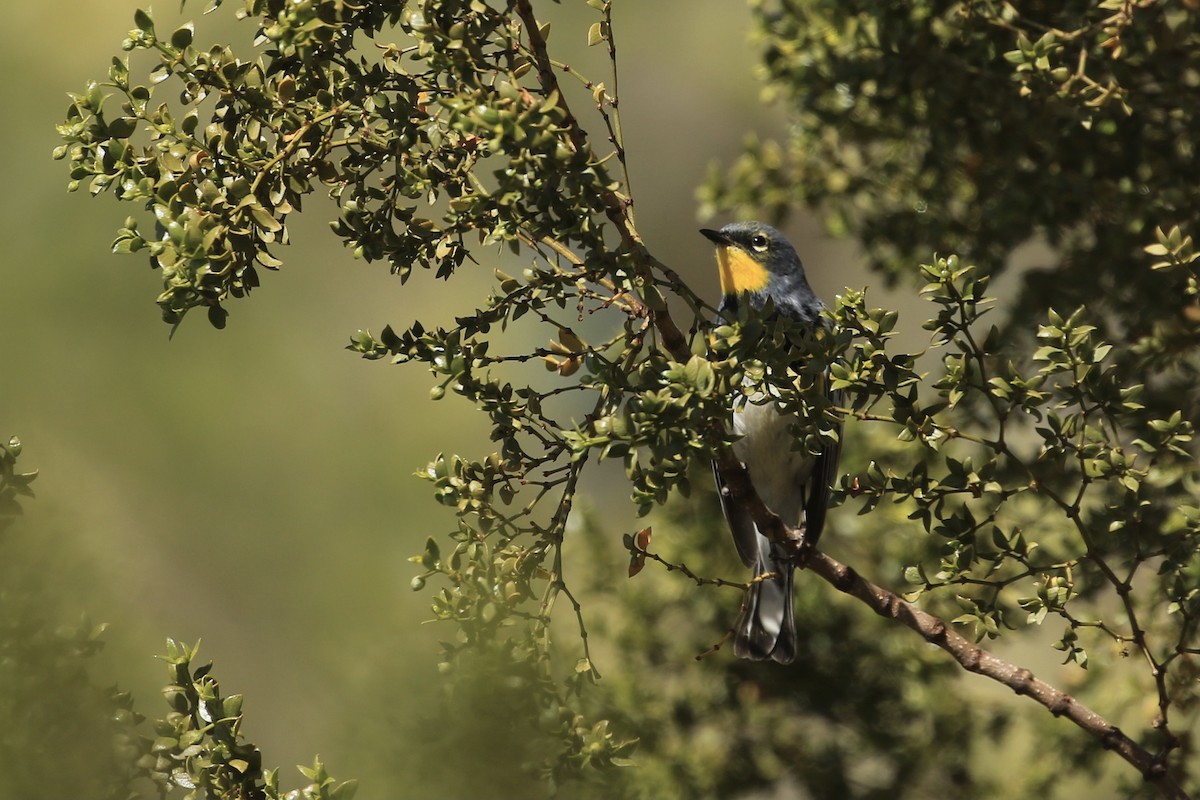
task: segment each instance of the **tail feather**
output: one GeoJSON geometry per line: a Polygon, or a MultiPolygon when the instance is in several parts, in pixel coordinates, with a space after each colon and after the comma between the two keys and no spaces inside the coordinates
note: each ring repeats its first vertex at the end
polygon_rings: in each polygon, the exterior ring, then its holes
{"type": "Polygon", "coordinates": [[[760,535],[759,554],[755,568],[757,576],[772,572],[771,577],[756,582],[748,593],[745,610],[735,630],[734,650],[737,657],[754,660],[770,659],[783,664],[791,663],[796,657],[796,638],[792,597],[794,566],[785,559],[776,558],[772,553],[770,542],[760,535]]]}

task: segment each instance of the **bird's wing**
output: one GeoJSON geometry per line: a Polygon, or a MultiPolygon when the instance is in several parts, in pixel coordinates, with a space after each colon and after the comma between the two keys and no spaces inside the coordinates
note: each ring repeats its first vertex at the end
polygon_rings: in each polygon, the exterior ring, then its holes
{"type": "MultiPolygon", "coordinates": [[[[832,486],[838,475],[838,463],[841,446],[841,426],[838,425],[838,442],[825,446],[817,457],[810,477],[805,502],[806,541],[811,545],[816,544],[823,530],[832,486]]],[[[834,404],[841,403],[841,391],[829,391],[827,395],[834,404]]],[[[829,376],[826,375],[826,385],[829,386],[829,376]]]]}
{"type": "Polygon", "coordinates": [[[748,566],[754,566],[758,560],[759,552],[758,534],[750,514],[740,505],[734,502],[727,496],[723,482],[714,462],[714,475],[723,512],[729,526],[736,549],[743,563],[748,566]]]}

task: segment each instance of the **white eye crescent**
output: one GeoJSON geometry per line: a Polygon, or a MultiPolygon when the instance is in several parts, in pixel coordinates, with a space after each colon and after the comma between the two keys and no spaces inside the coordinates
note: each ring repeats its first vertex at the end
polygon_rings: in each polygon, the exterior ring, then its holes
{"type": "Polygon", "coordinates": [[[759,252],[765,252],[768,248],[769,242],[766,236],[760,234],[756,234],[751,239],[751,245],[753,249],[759,252]]]}

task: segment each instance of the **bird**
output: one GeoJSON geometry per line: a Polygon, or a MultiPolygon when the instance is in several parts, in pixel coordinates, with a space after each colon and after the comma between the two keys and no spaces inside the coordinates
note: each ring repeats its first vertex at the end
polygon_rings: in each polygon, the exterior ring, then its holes
{"type": "MultiPolygon", "coordinates": [[[[753,485],[762,502],[788,525],[804,524],[806,543],[815,545],[823,530],[840,449],[840,428],[835,443],[825,444],[816,455],[796,444],[789,427],[797,421],[794,415],[781,413],[760,394],[734,409],[731,428],[739,437],[733,444],[733,453],[747,468],[753,485]]],[[[812,291],[796,249],[780,231],[762,222],[734,222],[716,230],[702,228],[700,232],[715,245],[722,297],[718,312],[723,319],[734,318],[743,302],[760,311],[770,302],[771,313],[814,328],[828,325],[822,315],[825,305],[812,291]]],[[[792,596],[794,564],[787,554],[758,530],[748,511],[723,492],[720,473],[714,469],[722,506],[738,555],[759,579],[749,589],[742,614],[734,630],[734,653],[741,658],[760,661],[769,659],[785,664],[795,661],[797,646],[792,596]]],[[[826,393],[831,384],[826,374],[826,393]]]]}

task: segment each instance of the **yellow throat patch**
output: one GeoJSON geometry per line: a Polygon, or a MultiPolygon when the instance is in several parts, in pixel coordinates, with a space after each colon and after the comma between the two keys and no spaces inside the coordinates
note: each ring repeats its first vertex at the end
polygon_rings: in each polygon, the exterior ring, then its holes
{"type": "Polygon", "coordinates": [[[739,294],[743,292],[752,292],[766,290],[770,276],[768,270],[740,247],[729,245],[717,246],[716,253],[722,293],[727,296],[739,294]]]}

